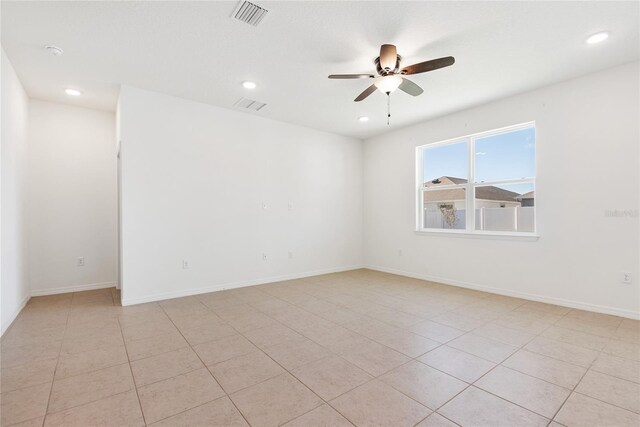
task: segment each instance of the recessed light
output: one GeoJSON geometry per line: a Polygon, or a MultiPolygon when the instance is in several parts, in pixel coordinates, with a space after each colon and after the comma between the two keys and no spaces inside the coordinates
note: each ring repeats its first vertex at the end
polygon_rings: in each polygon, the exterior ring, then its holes
{"type": "Polygon", "coordinates": [[[255,89],[257,86],[258,85],[254,82],[250,81],[244,81],[242,84],[244,88],[249,89],[255,89]]]}
{"type": "Polygon", "coordinates": [[[64,91],[67,95],[74,96],[78,96],[82,95],[82,91],[75,89],[70,88],[66,88],[64,91]]]}
{"type": "Polygon", "coordinates": [[[60,48],[56,46],[50,45],[46,46],[45,45],[45,50],[50,54],[53,56],[59,56],[63,55],[64,51],[60,48]]]}
{"type": "Polygon", "coordinates": [[[369,121],[369,117],[367,116],[361,116],[357,119],[361,122],[367,122],[369,121]]]}
{"type": "Polygon", "coordinates": [[[609,37],[609,33],[605,31],[604,32],[600,32],[592,35],[590,36],[586,39],[586,43],[591,44],[596,44],[601,42],[605,40],[609,37]]]}

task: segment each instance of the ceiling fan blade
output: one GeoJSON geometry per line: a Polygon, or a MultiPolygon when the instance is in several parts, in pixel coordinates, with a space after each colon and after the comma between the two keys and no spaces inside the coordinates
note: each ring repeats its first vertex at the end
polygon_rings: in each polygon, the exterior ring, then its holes
{"type": "Polygon", "coordinates": [[[397,51],[396,46],[389,44],[382,44],[380,51],[380,58],[379,62],[382,69],[391,70],[395,68],[397,60],[397,51]]]}
{"type": "Polygon", "coordinates": [[[427,61],[416,64],[403,68],[401,72],[404,75],[409,75],[427,72],[441,68],[453,65],[455,62],[455,58],[450,56],[432,60],[427,61]]]}
{"type": "Polygon", "coordinates": [[[376,91],[376,87],[375,84],[373,84],[366,89],[353,101],[358,102],[359,102],[363,100],[376,91]]]}
{"type": "Polygon", "coordinates": [[[402,82],[399,86],[399,89],[413,96],[417,96],[423,93],[424,92],[422,88],[413,82],[405,78],[402,78],[402,82]]]}
{"type": "Polygon", "coordinates": [[[331,79],[358,79],[373,78],[376,76],[369,74],[335,74],[333,75],[329,75],[328,78],[331,79]]]}

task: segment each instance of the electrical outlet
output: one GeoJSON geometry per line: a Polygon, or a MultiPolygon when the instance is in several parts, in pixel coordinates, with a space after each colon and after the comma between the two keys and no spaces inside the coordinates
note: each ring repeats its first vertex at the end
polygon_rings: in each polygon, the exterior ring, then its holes
{"type": "Polygon", "coordinates": [[[623,272],[621,276],[621,282],[625,284],[631,284],[632,282],[632,274],[629,272],[623,272]]]}
{"type": "Polygon", "coordinates": [[[267,255],[266,253],[262,253],[262,259],[263,261],[267,261],[268,257],[267,259],[267,255]]]}
{"type": "Polygon", "coordinates": [[[79,267],[83,267],[85,265],[85,261],[83,256],[77,258],[77,266],[79,267]]]}
{"type": "Polygon", "coordinates": [[[403,250],[401,249],[398,250],[398,255],[402,257],[403,255],[403,250]]]}
{"type": "Polygon", "coordinates": [[[189,260],[183,260],[182,263],[182,268],[184,269],[188,269],[190,268],[190,264],[189,260]]]}

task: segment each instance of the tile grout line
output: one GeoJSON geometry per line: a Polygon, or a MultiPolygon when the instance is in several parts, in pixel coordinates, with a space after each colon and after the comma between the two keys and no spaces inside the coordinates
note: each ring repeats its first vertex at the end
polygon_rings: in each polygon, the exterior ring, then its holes
{"type": "MultiPolygon", "coordinates": [[[[88,404],[96,402],[105,398],[100,398],[95,400],[72,406],[62,409],[59,411],[49,413],[48,411],[49,401],[48,401],[45,415],[43,417],[43,423],[46,417],[51,414],[55,414],[79,407],[88,404]]],[[[59,379],[59,381],[74,377],[108,369],[116,366],[123,365],[128,362],[123,362],[107,367],[101,368],[59,379]]],[[[54,370],[52,382],[52,386],[50,390],[49,399],[50,399],[52,393],[53,383],[55,380],[55,375],[57,371],[59,363],[59,359],[63,356],[62,353],[63,339],[60,340],[60,346],[61,346],[58,357],[56,359],[56,366],[54,370]]],[[[32,386],[26,386],[12,391],[23,390],[32,386]]],[[[67,324],[68,322],[68,318],[72,311],[70,307],[67,316],[67,324]]],[[[81,354],[85,352],[80,352],[78,353],[70,353],[69,355],[81,354]]],[[[48,382],[43,382],[33,386],[46,384],[48,382]]],[[[25,421],[33,420],[41,417],[35,417],[25,421]]],[[[122,394],[121,392],[107,397],[122,394]]],[[[16,365],[18,366],[25,366],[26,364],[16,365]]],[[[53,360],[53,358],[43,360],[53,360]]],[[[65,333],[67,328],[65,324],[65,333]]],[[[94,351],[93,349],[88,351],[94,351]]]]}
{"type": "Polygon", "coordinates": [[[54,369],[51,385],[44,416],[43,415],[42,426],[44,426],[47,417],[49,413],[49,408],[51,401],[51,397],[53,393],[53,388],[55,381],[56,374],[59,366],[63,345],[64,347],[64,339],[66,335],[69,323],[69,319],[73,305],[74,293],[72,293],[70,305],[67,313],[62,340],[60,342],[60,346],[56,363],[56,367],[54,369]]]}
{"type": "MultiPolygon", "coordinates": [[[[111,395],[86,402],[61,409],[55,412],[52,412],[46,415],[52,415],[56,414],[81,407],[87,405],[98,402],[102,400],[128,393],[128,392],[132,390],[125,390],[127,391],[122,391],[111,395]]],[[[124,366],[125,363],[120,364],[124,366]]]]}
{"type": "Polygon", "coordinates": [[[135,392],[143,422],[147,426],[145,415],[141,403],[135,378],[131,365],[131,361],[129,357],[129,354],[121,324],[119,316],[116,317],[117,320],[124,346],[127,357],[127,361],[129,368],[135,392]]]}
{"type": "MultiPolygon", "coordinates": [[[[576,390],[582,382],[587,374],[592,370],[593,366],[597,361],[603,353],[608,354],[603,352],[612,341],[616,341],[614,337],[609,337],[607,342],[598,353],[598,354],[593,360],[583,374],[580,379],[575,385],[563,403],[558,410],[554,415],[554,420],[565,405],[570,397],[575,393],[582,395],[601,402],[629,412],[638,414],[638,412],[632,411],[609,402],[606,402],[602,400],[577,391],[576,390]]],[[[619,329],[622,321],[622,319],[616,328],[615,334],[619,329]]],[[[614,378],[618,378],[613,376],[612,376],[614,378]]],[[[633,381],[629,381],[633,383],[633,381]]]]}
{"type": "MultiPolygon", "coordinates": [[[[372,375],[368,372],[346,359],[341,355],[328,348],[320,343],[317,342],[300,332],[305,338],[315,343],[321,347],[329,351],[331,355],[322,359],[325,359],[331,357],[338,357],[373,377],[371,379],[348,390],[334,397],[328,401],[323,398],[319,396],[317,396],[321,399],[329,406],[334,410],[341,415],[351,423],[357,425],[349,419],[346,414],[344,414],[332,405],[331,406],[331,402],[348,393],[356,389],[376,380],[380,382],[379,378],[384,375],[391,371],[407,364],[415,360],[409,356],[383,344],[373,339],[363,335],[356,331],[354,331],[342,325],[336,324],[336,326],[343,328],[355,334],[377,343],[383,345],[383,346],[401,354],[404,356],[409,358],[409,360],[382,373],[377,376],[372,375]]],[[[398,392],[422,406],[430,410],[430,408],[412,398],[401,391],[391,387],[398,392]]],[[[290,374],[306,387],[313,392],[309,387],[292,372],[287,370],[288,373],[290,374]]],[[[323,317],[295,304],[291,304],[301,309],[318,317],[322,318],[323,317]]],[[[444,344],[441,344],[436,347],[430,350],[431,351],[442,346],[444,344]]],[[[315,408],[296,418],[298,418],[316,409],[315,408]]],[[[343,307],[339,307],[350,311],[350,309],[343,307]]],[[[416,357],[420,357],[428,352],[426,352],[416,357]]],[[[267,314],[266,315],[270,318],[277,321],[267,314]]],[[[315,362],[310,362],[307,364],[314,363],[315,362]]],[[[324,299],[318,298],[319,299],[324,301],[324,299]]],[[[420,323],[419,321],[415,324],[420,323]]],[[[397,329],[402,329],[401,327],[397,329]]],[[[286,422],[293,421],[290,420],[286,422]]],[[[284,325],[282,326],[289,327],[284,325]]],[[[328,321],[332,323],[334,322],[328,321]]],[[[394,327],[396,326],[390,325],[394,327]]],[[[287,369],[283,367],[283,369],[287,369]]]]}
{"type": "MultiPolygon", "coordinates": [[[[318,395],[293,373],[279,363],[275,360],[261,348],[258,349],[263,352],[268,357],[281,367],[287,373],[293,377],[305,387],[312,393],[337,412],[354,425],[356,424],[349,420],[347,416],[341,412],[336,408],[328,401],[318,395]]],[[[364,370],[358,366],[352,363],[347,360],[342,356],[329,349],[323,345],[315,341],[302,333],[302,332],[293,330],[301,335],[305,338],[325,349],[329,351],[331,355],[317,360],[322,360],[331,357],[339,357],[343,360],[359,369],[368,374],[371,375],[370,373],[364,370]]],[[[371,379],[353,388],[348,390],[333,398],[330,400],[334,400],[349,392],[370,382],[378,379],[382,375],[384,375],[390,371],[399,367],[399,365],[381,374],[377,377],[372,375],[371,379]]],[[[259,309],[256,309],[263,314],[285,327],[289,329],[293,329],[275,319],[268,314],[263,312],[259,309]]],[[[308,411],[292,419],[284,422],[284,424],[309,413],[310,412],[323,405],[318,405],[320,406],[315,407],[308,411]]],[[[302,307],[300,307],[295,304],[289,304],[295,306],[304,311],[313,315],[320,317],[315,313],[309,311],[302,307]]],[[[246,387],[245,389],[267,381],[276,377],[272,377],[259,383],[246,387]]],[[[302,366],[316,362],[314,361],[305,364],[300,366],[296,368],[296,369],[302,366]]],[[[411,359],[406,362],[404,362],[401,366],[409,362],[414,359],[409,358],[411,359]]],[[[239,334],[246,338],[243,333],[238,331],[239,334]]],[[[358,335],[362,336],[362,335],[354,331],[350,331],[358,335]]],[[[423,406],[421,403],[416,401],[416,402],[423,406]]],[[[365,337],[366,338],[371,340],[369,337],[365,337]]],[[[336,324],[337,326],[344,327],[336,324]]],[[[244,332],[250,332],[249,330],[244,332]]],[[[239,390],[233,393],[241,391],[239,390]]],[[[411,399],[415,401],[415,400],[407,396],[411,399]]],[[[260,327],[256,329],[261,329],[260,327]]],[[[396,351],[398,350],[390,349],[396,351]]]]}
{"type": "MultiPolygon", "coordinates": [[[[521,350],[529,343],[539,336],[543,331],[540,332],[528,341],[520,346],[502,361],[498,363],[491,361],[488,362],[495,363],[495,366],[494,366],[475,380],[467,385],[465,388],[434,410],[437,413],[442,416],[443,415],[436,411],[443,407],[472,386],[490,394],[506,402],[510,403],[536,415],[541,416],[545,419],[549,419],[549,425],[553,420],[535,412],[516,403],[505,399],[475,385],[479,381],[499,366],[506,367],[502,365],[504,362],[514,354],[521,350]]],[[[463,350],[458,350],[476,357],[480,357],[469,353],[468,353],[463,350]]],[[[472,329],[474,330],[469,331],[464,335],[472,333],[476,328],[472,329]]],[[[522,373],[523,374],[535,378],[529,375],[522,373]]],[[[488,361],[487,359],[481,358],[482,359],[488,361]]]]}
{"type": "MultiPolygon", "coordinates": [[[[487,374],[492,371],[498,366],[502,366],[508,369],[510,369],[502,365],[506,360],[518,351],[523,350],[525,346],[540,336],[553,325],[554,325],[567,315],[570,312],[568,311],[557,320],[541,331],[533,338],[526,343],[519,347],[517,351],[513,353],[507,358],[498,364],[488,372],[484,375],[477,379],[473,384],[475,387],[475,383],[481,379],[487,374]]],[[[495,396],[508,402],[518,406],[528,411],[544,418],[548,420],[547,426],[551,424],[555,415],[555,413],[553,417],[549,418],[530,409],[516,403],[508,400],[496,395],[493,393],[479,387],[477,388],[495,396]]],[[[527,374],[523,373],[522,374],[533,378],[537,378],[527,374]]],[[[561,404],[560,408],[563,406],[561,404]]]]}
{"type": "MultiPolygon", "coordinates": [[[[205,363],[197,352],[186,338],[162,305],[158,304],[160,308],[185,341],[189,347],[189,348],[198,358],[211,377],[222,391],[225,395],[215,399],[214,399],[197,406],[196,407],[202,406],[224,397],[226,397],[232,404],[248,425],[250,424],[244,415],[230,397],[230,396],[218,381],[205,363]]],[[[162,419],[166,419],[180,414],[196,408],[194,407],[178,413],[172,415],[162,419]]],[[[206,307],[207,311],[213,312],[215,314],[212,310],[198,299],[196,298],[202,305],[206,307]]],[[[155,421],[157,422],[161,420],[155,421]]]]}

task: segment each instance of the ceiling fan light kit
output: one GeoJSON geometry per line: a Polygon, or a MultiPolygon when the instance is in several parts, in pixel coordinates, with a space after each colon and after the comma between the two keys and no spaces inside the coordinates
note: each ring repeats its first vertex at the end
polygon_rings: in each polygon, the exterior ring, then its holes
{"type": "Polygon", "coordinates": [[[375,59],[376,71],[378,76],[371,74],[337,74],[329,75],[329,79],[375,79],[372,85],[371,85],[355,98],[354,102],[359,102],[363,100],[373,93],[377,89],[388,96],[388,118],[387,123],[389,126],[390,110],[390,94],[397,89],[399,89],[413,96],[417,96],[423,93],[423,89],[403,76],[408,75],[412,75],[431,71],[449,66],[455,64],[455,60],[452,56],[417,63],[401,69],[400,65],[402,58],[397,54],[397,50],[395,46],[391,44],[382,44],[379,57],[375,59]]]}
{"type": "Polygon", "coordinates": [[[386,94],[394,92],[400,86],[402,82],[402,78],[398,75],[388,75],[390,76],[379,77],[375,79],[374,84],[379,91],[386,94]]]}

